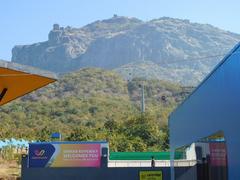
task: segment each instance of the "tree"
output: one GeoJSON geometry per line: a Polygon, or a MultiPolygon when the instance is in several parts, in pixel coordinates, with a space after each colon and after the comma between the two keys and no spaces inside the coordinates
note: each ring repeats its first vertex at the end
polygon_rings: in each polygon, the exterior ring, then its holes
{"type": "Polygon", "coordinates": [[[81,127],[77,127],[79,128],[74,128],[72,132],[70,134],[66,139],[66,140],[71,141],[86,141],[91,139],[91,136],[88,130],[86,129],[88,128],[81,127]]]}

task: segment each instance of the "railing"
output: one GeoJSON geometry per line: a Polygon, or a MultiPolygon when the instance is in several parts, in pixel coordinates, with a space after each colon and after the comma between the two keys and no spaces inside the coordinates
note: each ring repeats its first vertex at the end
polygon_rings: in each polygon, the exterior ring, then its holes
{"type": "MultiPolygon", "coordinates": [[[[109,160],[108,163],[108,167],[151,167],[151,160],[109,160]]],[[[174,162],[174,166],[177,167],[188,167],[196,165],[197,161],[195,160],[175,160],[174,162]]],[[[155,160],[155,167],[170,167],[170,161],[168,160],[155,160]]]]}

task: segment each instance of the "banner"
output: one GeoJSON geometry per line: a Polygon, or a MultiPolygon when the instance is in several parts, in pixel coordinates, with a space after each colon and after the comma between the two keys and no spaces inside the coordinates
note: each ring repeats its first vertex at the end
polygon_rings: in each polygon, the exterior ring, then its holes
{"type": "Polygon", "coordinates": [[[162,180],[162,171],[140,171],[139,175],[140,179],[141,180],[162,180]]]}
{"type": "Polygon", "coordinates": [[[227,152],[225,143],[219,142],[214,142],[216,143],[211,142],[210,144],[209,142],[210,156],[210,164],[213,166],[227,166],[227,152]]]}
{"type": "Polygon", "coordinates": [[[95,143],[81,143],[71,144],[51,143],[33,143],[29,145],[29,167],[100,167],[101,161],[101,144],[99,143],[93,144],[95,143]]]}

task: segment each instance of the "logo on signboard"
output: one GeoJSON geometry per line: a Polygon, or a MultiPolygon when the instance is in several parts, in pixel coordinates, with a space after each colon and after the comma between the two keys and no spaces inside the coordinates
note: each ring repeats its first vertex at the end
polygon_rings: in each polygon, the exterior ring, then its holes
{"type": "Polygon", "coordinates": [[[38,149],[34,151],[34,154],[39,157],[43,156],[45,154],[45,150],[41,149],[43,150],[41,150],[38,149]]]}
{"type": "Polygon", "coordinates": [[[29,167],[46,167],[46,166],[48,162],[51,158],[55,151],[55,150],[54,146],[49,143],[33,143],[29,145],[29,167]]]}
{"type": "Polygon", "coordinates": [[[32,159],[47,159],[47,156],[45,154],[45,150],[41,149],[38,149],[34,150],[34,155],[33,153],[32,159]]]}

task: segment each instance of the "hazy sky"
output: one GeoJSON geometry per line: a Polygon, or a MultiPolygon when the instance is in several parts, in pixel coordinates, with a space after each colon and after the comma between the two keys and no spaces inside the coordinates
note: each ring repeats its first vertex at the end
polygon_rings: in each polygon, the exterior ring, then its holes
{"type": "Polygon", "coordinates": [[[112,17],[115,14],[125,16],[136,17],[143,20],[148,20],[165,16],[178,18],[189,19],[193,22],[206,23],[219,27],[223,29],[232,31],[240,34],[240,25],[239,21],[240,13],[240,0],[157,0],[0,0],[0,59],[9,60],[11,59],[11,50],[14,45],[29,44],[36,42],[47,40],[48,33],[54,23],[58,23],[62,26],[69,26],[80,27],[91,22],[112,17]]]}

